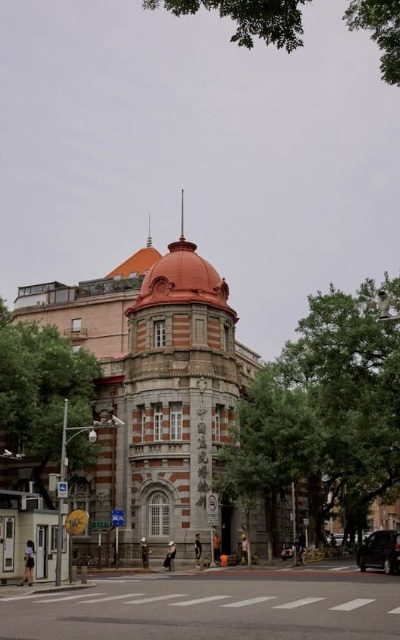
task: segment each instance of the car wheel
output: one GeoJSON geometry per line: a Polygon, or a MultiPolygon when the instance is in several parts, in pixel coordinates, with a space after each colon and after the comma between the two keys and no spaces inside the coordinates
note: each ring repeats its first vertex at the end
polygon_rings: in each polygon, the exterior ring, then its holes
{"type": "Polygon", "coordinates": [[[365,572],[366,571],[366,567],[365,560],[361,559],[360,559],[359,563],[359,567],[361,572],[365,572]]]}
{"type": "Polygon", "coordinates": [[[393,573],[393,569],[392,564],[389,559],[385,559],[383,567],[385,575],[389,575],[393,573]]]}

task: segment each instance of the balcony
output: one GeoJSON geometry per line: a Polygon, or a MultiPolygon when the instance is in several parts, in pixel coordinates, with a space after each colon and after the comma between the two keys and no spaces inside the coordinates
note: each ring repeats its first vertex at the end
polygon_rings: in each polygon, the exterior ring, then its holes
{"type": "Polygon", "coordinates": [[[71,341],[79,341],[85,339],[87,339],[88,335],[88,329],[86,328],[74,329],[68,328],[70,329],[64,329],[63,335],[71,339],[71,341]]]}
{"type": "Polygon", "coordinates": [[[145,458],[176,457],[190,457],[190,443],[186,441],[161,441],[159,442],[149,442],[130,445],[130,453],[129,457],[136,460],[145,458]]]}
{"type": "Polygon", "coordinates": [[[110,361],[111,360],[101,361],[101,366],[103,378],[124,374],[124,361],[120,360],[110,361]]]}

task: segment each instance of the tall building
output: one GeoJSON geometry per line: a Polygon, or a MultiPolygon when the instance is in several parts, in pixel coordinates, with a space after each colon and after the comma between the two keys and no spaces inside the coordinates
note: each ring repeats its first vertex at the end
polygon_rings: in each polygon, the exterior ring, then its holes
{"type": "MultiPolygon", "coordinates": [[[[14,321],[34,320],[41,324],[55,324],[71,341],[73,349],[86,348],[93,352],[101,362],[103,375],[99,382],[94,418],[99,421],[115,414],[126,424],[123,428],[98,430],[102,452],[95,467],[69,476],[71,507],[85,508],[91,515],[91,524],[83,543],[102,530],[110,536],[110,512],[116,509],[124,511],[126,525],[120,530],[119,543],[137,543],[144,535],[161,557],[169,540],[173,539],[178,546],[179,556],[192,558],[195,533],[201,533],[205,542],[210,536],[210,522],[207,510],[207,497],[213,487],[213,479],[219,471],[218,450],[229,443],[229,428],[235,421],[236,404],[245,388],[261,366],[260,355],[235,340],[236,312],[228,305],[229,287],[213,266],[198,254],[196,245],[182,237],[168,246],[169,251],[163,258],[150,243],[103,278],[82,282],[72,287],[55,282],[20,287],[15,305],[14,321]]],[[[218,522],[225,552],[236,549],[241,522],[233,504],[220,504],[218,522]]]]}

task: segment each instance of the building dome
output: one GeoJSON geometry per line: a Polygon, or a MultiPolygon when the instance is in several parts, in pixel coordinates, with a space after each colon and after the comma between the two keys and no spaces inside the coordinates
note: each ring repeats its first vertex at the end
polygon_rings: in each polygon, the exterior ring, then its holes
{"type": "Polygon", "coordinates": [[[143,281],[140,294],[133,307],[128,311],[136,311],[143,308],[156,305],[193,303],[206,304],[226,310],[236,319],[236,313],[227,303],[229,295],[229,287],[210,263],[196,253],[197,245],[180,237],[179,241],[171,243],[168,247],[169,253],[163,257],[150,268],[143,281]]]}

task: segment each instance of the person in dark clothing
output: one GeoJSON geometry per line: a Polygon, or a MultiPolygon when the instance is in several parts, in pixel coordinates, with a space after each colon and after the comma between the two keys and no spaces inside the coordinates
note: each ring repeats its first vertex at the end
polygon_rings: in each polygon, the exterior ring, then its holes
{"type": "Polygon", "coordinates": [[[166,557],[163,564],[164,568],[165,568],[169,571],[173,571],[174,569],[174,561],[176,554],[176,547],[173,541],[171,541],[168,546],[168,549],[166,557]]]}
{"type": "Polygon", "coordinates": [[[27,540],[26,547],[24,553],[24,580],[20,584],[21,587],[27,582],[31,587],[33,583],[33,569],[35,565],[34,558],[35,551],[34,544],[33,540],[27,540]]]}
{"type": "Polygon", "coordinates": [[[200,534],[196,534],[195,541],[195,551],[196,563],[199,567],[200,563],[200,559],[202,554],[202,544],[200,540],[200,534]]]}
{"type": "Polygon", "coordinates": [[[298,537],[298,540],[300,548],[301,551],[304,552],[306,548],[306,538],[303,532],[301,532],[298,537]]]}
{"type": "Polygon", "coordinates": [[[149,569],[149,553],[150,553],[148,544],[146,538],[143,537],[141,540],[141,552],[143,568],[145,569],[149,569]]]}
{"type": "Polygon", "coordinates": [[[299,565],[303,565],[305,564],[305,560],[304,556],[306,548],[306,540],[305,536],[303,532],[301,532],[298,536],[295,542],[296,556],[296,564],[299,565]]]}

